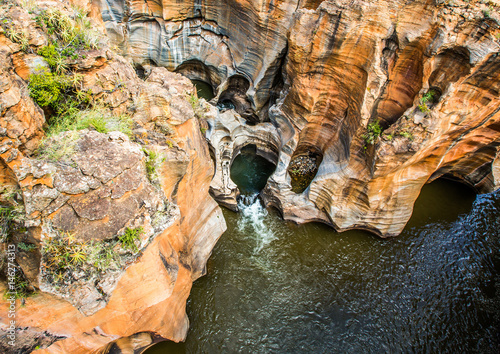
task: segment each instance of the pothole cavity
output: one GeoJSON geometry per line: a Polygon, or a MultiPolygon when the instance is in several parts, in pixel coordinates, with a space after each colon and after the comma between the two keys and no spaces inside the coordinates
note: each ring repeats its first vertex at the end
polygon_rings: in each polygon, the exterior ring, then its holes
{"type": "Polygon", "coordinates": [[[230,176],[232,180],[238,187],[243,196],[254,195],[258,194],[263,189],[266,184],[268,179],[274,171],[276,166],[258,153],[256,145],[252,144],[246,146],[241,149],[239,154],[235,157],[231,165],[230,172],[230,176]]]}

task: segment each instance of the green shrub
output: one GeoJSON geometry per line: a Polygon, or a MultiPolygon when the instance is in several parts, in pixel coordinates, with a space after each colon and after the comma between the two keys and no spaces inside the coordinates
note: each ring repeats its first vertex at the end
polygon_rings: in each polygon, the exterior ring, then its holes
{"type": "Polygon", "coordinates": [[[430,111],[429,106],[428,108],[428,103],[433,101],[436,95],[436,93],[434,90],[430,90],[420,98],[420,102],[418,106],[419,110],[422,112],[426,113],[430,111]]]}
{"type": "Polygon", "coordinates": [[[82,118],[78,120],[77,127],[78,130],[89,128],[92,128],[101,133],[107,133],[108,131],[105,117],[101,114],[95,114],[92,110],[87,112],[83,112],[80,116],[82,118]]]}
{"type": "Polygon", "coordinates": [[[144,149],[142,149],[146,156],[145,167],[146,165],[146,172],[149,180],[152,182],[156,180],[158,176],[157,175],[157,169],[162,162],[164,161],[156,151],[143,148],[144,149]]]}
{"type": "Polygon", "coordinates": [[[131,250],[137,253],[138,249],[138,248],[135,242],[135,241],[140,239],[140,236],[143,232],[143,227],[139,227],[132,229],[128,228],[126,229],[124,235],[118,237],[124,248],[132,249],[131,250]]]}
{"type": "Polygon", "coordinates": [[[83,12],[76,13],[75,20],[58,10],[49,9],[42,12],[36,19],[38,24],[50,35],[52,35],[66,47],[70,45],[83,49],[98,48],[98,34],[93,30],[90,22],[83,12]]]}
{"type": "Polygon", "coordinates": [[[189,98],[188,99],[194,111],[196,109],[199,103],[199,99],[196,93],[192,94],[189,94],[189,98]]]}
{"type": "Polygon", "coordinates": [[[412,133],[405,130],[398,133],[398,135],[399,135],[410,140],[414,140],[412,139],[414,138],[412,133]]]}
{"type": "Polygon", "coordinates": [[[54,72],[60,75],[65,73],[68,69],[68,65],[67,56],[61,54],[59,49],[57,45],[51,44],[39,49],[38,54],[44,57],[51,68],[54,72]]]}
{"type": "Polygon", "coordinates": [[[364,134],[363,135],[363,140],[364,138],[366,144],[368,144],[373,145],[374,143],[382,133],[382,128],[380,125],[379,121],[375,121],[373,122],[368,124],[366,133],[364,134]]]}
{"type": "Polygon", "coordinates": [[[42,107],[51,107],[57,109],[57,105],[63,98],[64,92],[69,89],[69,84],[67,78],[53,73],[44,68],[39,68],[35,73],[30,75],[29,82],[30,96],[42,107]]]}
{"type": "Polygon", "coordinates": [[[38,49],[38,54],[44,57],[49,65],[49,66],[53,67],[55,64],[55,58],[60,55],[58,51],[56,50],[56,46],[53,44],[49,44],[49,45],[41,47],[42,48],[38,49]]]}

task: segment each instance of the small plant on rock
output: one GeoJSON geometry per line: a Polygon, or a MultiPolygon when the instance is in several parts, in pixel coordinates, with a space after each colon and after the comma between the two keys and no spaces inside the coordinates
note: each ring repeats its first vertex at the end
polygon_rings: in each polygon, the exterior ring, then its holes
{"type": "Polygon", "coordinates": [[[390,133],[392,134],[388,134],[384,135],[384,138],[389,141],[392,141],[393,140],[394,134],[390,133]]]}
{"type": "Polygon", "coordinates": [[[368,144],[373,145],[378,138],[381,134],[382,132],[382,128],[380,125],[379,121],[375,121],[373,122],[368,124],[366,133],[364,134],[363,135],[363,140],[364,138],[366,144],[368,144]]]}
{"type": "Polygon", "coordinates": [[[27,52],[27,51],[29,47],[29,41],[28,36],[25,31],[21,31],[17,30],[13,27],[9,27],[6,31],[6,35],[11,41],[20,45],[23,52],[27,52]]]}
{"type": "Polygon", "coordinates": [[[144,148],[142,149],[146,156],[145,167],[146,165],[146,171],[148,178],[151,182],[155,181],[158,177],[157,170],[165,159],[166,158],[161,158],[160,154],[155,151],[144,148]]]}
{"type": "Polygon", "coordinates": [[[21,205],[12,205],[10,206],[0,206],[0,242],[4,242],[8,240],[12,235],[12,233],[22,225],[26,219],[24,207],[21,205]]]}
{"type": "Polygon", "coordinates": [[[119,239],[123,246],[128,249],[132,250],[133,252],[137,252],[138,248],[136,244],[136,240],[140,240],[140,236],[143,232],[143,227],[138,227],[133,229],[127,228],[122,236],[119,236],[119,239]]]}
{"type": "Polygon", "coordinates": [[[428,104],[434,100],[436,93],[434,90],[430,90],[425,94],[424,94],[420,100],[418,107],[422,113],[423,112],[426,113],[430,111],[428,104]]]}
{"type": "Polygon", "coordinates": [[[84,242],[77,241],[73,235],[69,233],[65,233],[62,237],[55,237],[44,240],[44,248],[47,261],[47,267],[52,271],[56,273],[60,272],[64,272],[85,261],[87,257],[87,248],[84,242]]]}
{"type": "Polygon", "coordinates": [[[79,133],[76,131],[71,131],[64,134],[65,135],[53,136],[42,141],[37,151],[37,156],[42,159],[57,161],[69,157],[74,153],[77,141],[79,137],[79,133]]]}
{"type": "Polygon", "coordinates": [[[188,98],[191,105],[194,111],[197,107],[199,103],[199,99],[197,95],[197,93],[191,93],[193,94],[189,94],[189,98],[188,98]]]}
{"type": "Polygon", "coordinates": [[[50,35],[54,36],[59,41],[67,47],[72,46],[84,49],[94,49],[98,47],[97,35],[92,28],[90,21],[83,12],[78,12],[74,19],[58,10],[49,9],[44,11],[36,18],[38,25],[50,35]]]}
{"type": "Polygon", "coordinates": [[[107,242],[91,241],[89,248],[89,252],[87,262],[93,266],[98,272],[104,272],[110,269],[118,269],[120,264],[120,258],[114,249],[116,242],[107,242]]]}
{"type": "Polygon", "coordinates": [[[414,140],[412,139],[414,138],[412,133],[405,130],[398,133],[398,135],[399,135],[410,140],[414,140]]]}

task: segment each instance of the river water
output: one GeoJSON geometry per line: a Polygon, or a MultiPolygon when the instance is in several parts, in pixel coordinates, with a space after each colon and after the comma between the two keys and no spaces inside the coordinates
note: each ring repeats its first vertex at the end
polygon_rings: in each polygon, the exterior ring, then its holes
{"type": "Polygon", "coordinates": [[[500,346],[500,290],[497,282],[500,271],[499,247],[500,207],[500,193],[477,196],[463,185],[441,179],[424,187],[415,207],[412,219],[399,237],[384,240],[361,231],[337,233],[327,226],[315,223],[299,226],[282,220],[275,211],[264,209],[254,192],[272,170],[272,166],[263,171],[260,157],[243,153],[233,163],[232,177],[248,194],[240,201],[241,213],[223,210],[229,228],[215,247],[208,263],[208,274],[195,282],[187,306],[191,325],[185,344],[161,343],[150,349],[147,353],[339,353],[432,352],[460,353],[465,352],[498,353],[500,346]]]}

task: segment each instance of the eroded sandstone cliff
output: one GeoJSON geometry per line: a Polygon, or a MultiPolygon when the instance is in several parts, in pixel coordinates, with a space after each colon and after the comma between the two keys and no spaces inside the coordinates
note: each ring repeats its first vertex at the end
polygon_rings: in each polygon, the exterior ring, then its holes
{"type": "Polygon", "coordinates": [[[422,185],[442,176],[460,179],[480,192],[492,190],[496,182],[491,166],[498,149],[498,99],[499,5],[497,1],[369,1],[264,2],[246,1],[186,3],[125,1],[125,3],[108,0],[103,7],[103,19],[112,38],[138,65],[161,65],[209,83],[217,89],[216,103],[225,108],[234,108],[234,114],[245,119],[243,126],[263,122],[244,132],[227,113],[216,116],[209,132],[217,160],[212,193],[225,203],[234,205],[235,186],[225,179],[226,170],[242,144],[256,144],[264,156],[268,150],[279,156],[276,170],[262,194],[265,201],[281,210],[285,218],[299,222],[322,221],[337,229],[364,228],[383,236],[398,235],[409,218],[422,185]],[[239,90],[245,92],[246,106],[233,93],[239,90]],[[265,129],[270,137],[267,144],[261,140],[265,129]]]}
{"type": "MultiPolygon", "coordinates": [[[[38,348],[41,352],[84,353],[109,350],[117,339],[130,337],[134,349],[148,346],[153,340],[167,339],[177,341],[185,339],[189,322],[185,312],[185,305],[193,281],[204,274],[206,262],[216,241],[226,228],[220,208],[207,192],[214,171],[208,149],[190,99],[196,99],[196,94],[189,80],[164,68],[153,68],[145,81],[138,77],[133,67],[110,49],[104,36],[98,37],[98,44],[75,46],[77,39],[72,37],[62,48],[59,34],[52,29],[65,22],[77,27],[79,21],[99,13],[99,9],[82,3],[83,7],[73,8],[61,2],[48,1],[33,3],[2,2],[0,16],[4,19],[0,43],[0,54],[3,65],[0,69],[0,153],[2,264],[4,280],[0,285],[8,300],[14,293],[20,297],[16,301],[14,345],[9,344],[8,331],[10,324],[8,301],[0,305],[0,344],[3,352],[28,352],[38,348]],[[7,263],[6,252],[8,245],[16,245],[15,260],[7,263]],[[17,268],[13,289],[9,286],[8,267],[17,268]],[[51,100],[56,95],[65,96],[55,105],[43,105],[44,100],[51,100]],[[83,101],[86,108],[79,113],[70,110],[80,107],[83,101]],[[39,87],[32,84],[41,77],[39,87]],[[60,114],[58,106],[67,105],[60,114]]],[[[99,28],[99,16],[87,26],[99,28]]]]}

